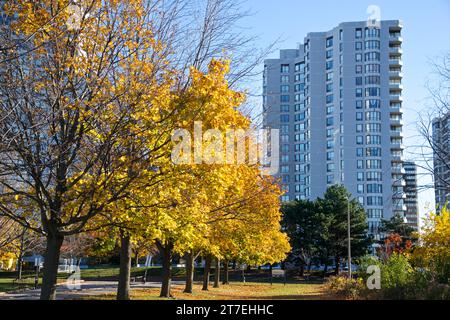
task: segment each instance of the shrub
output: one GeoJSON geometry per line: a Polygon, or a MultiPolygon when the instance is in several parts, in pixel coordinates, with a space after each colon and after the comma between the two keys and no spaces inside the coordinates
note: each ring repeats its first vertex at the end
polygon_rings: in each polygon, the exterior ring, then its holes
{"type": "Polygon", "coordinates": [[[328,279],[327,286],[330,291],[335,294],[343,296],[349,299],[356,299],[362,296],[362,293],[365,289],[364,282],[362,278],[350,279],[344,276],[333,276],[328,279]]]}

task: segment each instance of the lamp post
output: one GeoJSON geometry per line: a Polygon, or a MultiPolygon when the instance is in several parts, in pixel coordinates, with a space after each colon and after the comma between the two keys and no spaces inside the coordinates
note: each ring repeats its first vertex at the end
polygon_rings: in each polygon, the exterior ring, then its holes
{"type": "Polygon", "coordinates": [[[351,255],[351,242],[350,219],[350,203],[349,194],[347,197],[347,227],[348,247],[348,276],[350,280],[352,277],[351,255]]]}

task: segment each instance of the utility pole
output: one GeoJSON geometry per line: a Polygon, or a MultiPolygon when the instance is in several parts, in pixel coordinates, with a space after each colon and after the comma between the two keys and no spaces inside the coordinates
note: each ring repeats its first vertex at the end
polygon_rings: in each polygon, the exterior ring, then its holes
{"type": "Polygon", "coordinates": [[[347,226],[348,246],[348,276],[350,280],[352,277],[351,255],[351,240],[350,221],[350,201],[349,197],[350,197],[348,194],[347,199],[347,226]]]}

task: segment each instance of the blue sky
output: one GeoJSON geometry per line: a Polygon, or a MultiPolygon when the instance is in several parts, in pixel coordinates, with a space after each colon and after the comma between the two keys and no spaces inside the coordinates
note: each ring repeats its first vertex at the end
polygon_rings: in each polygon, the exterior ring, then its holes
{"type": "MultiPolygon", "coordinates": [[[[404,77],[404,97],[405,147],[417,144],[417,125],[418,113],[426,109],[428,93],[426,83],[433,80],[431,61],[435,61],[446,52],[450,52],[450,0],[407,1],[403,0],[373,0],[369,1],[361,0],[340,1],[330,0],[247,0],[243,5],[252,11],[252,15],[244,19],[241,24],[249,34],[258,35],[257,46],[265,48],[279,38],[276,49],[285,48],[294,48],[303,41],[304,36],[309,32],[324,31],[330,30],[342,22],[366,20],[368,16],[366,12],[369,5],[378,5],[381,10],[381,20],[394,20],[399,19],[403,21],[404,77]]],[[[419,199],[421,215],[425,213],[428,208],[434,207],[434,190],[420,192],[419,199]]],[[[430,177],[421,177],[419,183],[424,184],[430,183],[430,177]]],[[[278,52],[274,52],[270,57],[276,57],[278,52]]],[[[411,157],[406,149],[406,158],[411,157]]]]}

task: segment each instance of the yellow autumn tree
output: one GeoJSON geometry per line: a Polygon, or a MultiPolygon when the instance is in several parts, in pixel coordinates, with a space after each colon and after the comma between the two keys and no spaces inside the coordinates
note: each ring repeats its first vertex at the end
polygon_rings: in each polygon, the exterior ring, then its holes
{"type": "Polygon", "coordinates": [[[47,237],[41,299],[54,299],[60,249],[65,237],[89,230],[92,219],[105,212],[114,212],[116,201],[128,199],[134,188],[133,184],[143,176],[152,178],[160,174],[162,146],[170,142],[170,133],[174,128],[171,90],[173,74],[167,66],[167,49],[155,32],[160,29],[161,20],[157,19],[159,7],[148,1],[73,1],[65,0],[21,1],[6,1],[4,10],[12,19],[8,32],[1,32],[0,80],[1,110],[6,116],[0,119],[1,186],[0,190],[1,214],[47,237]],[[22,207],[31,203],[40,221],[32,227],[22,215],[22,207]]]}
{"type": "Polygon", "coordinates": [[[421,231],[418,235],[418,245],[413,250],[411,256],[412,262],[430,272],[433,277],[433,280],[442,283],[448,283],[450,276],[450,212],[445,206],[440,213],[430,213],[425,220],[421,231]]]}

